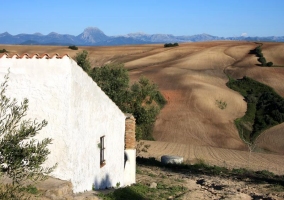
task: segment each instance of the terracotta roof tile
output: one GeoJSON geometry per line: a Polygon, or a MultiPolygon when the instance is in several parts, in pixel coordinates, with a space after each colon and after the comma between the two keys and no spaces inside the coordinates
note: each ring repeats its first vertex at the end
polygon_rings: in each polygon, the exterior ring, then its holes
{"type": "Polygon", "coordinates": [[[64,54],[63,56],[59,56],[59,55],[55,58],[59,58],[60,59],[66,56],[70,58],[68,54],[64,54]]]}
{"type": "Polygon", "coordinates": [[[3,58],[8,58],[25,59],[44,59],[42,58],[49,59],[55,58],[57,59],[61,59],[66,56],[69,57],[69,55],[67,54],[62,55],[64,56],[59,56],[59,54],[55,53],[54,55],[50,56],[50,55],[46,53],[41,55],[37,54],[37,53],[30,56],[30,55],[26,53],[21,55],[15,54],[10,55],[7,53],[2,53],[4,54],[0,54],[0,59],[3,58]]]}
{"type": "Polygon", "coordinates": [[[30,58],[28,54],[26,53],[21,56],[19,56],[18,54],[15,55],[18,55],[17,57],[16,56],[17,59],[28,58],[26,59],[30,58]]]}
{"type": "Polygon", "coordinates": [[[2,53],[4,54],[0,55],[0,58],[5,57],[5,58],[9,58],[9,55],[6,53],[2,53]]]}

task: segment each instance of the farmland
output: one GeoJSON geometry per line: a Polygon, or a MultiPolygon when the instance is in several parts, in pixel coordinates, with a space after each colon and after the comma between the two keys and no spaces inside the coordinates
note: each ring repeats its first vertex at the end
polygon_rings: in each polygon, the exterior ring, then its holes
{"type": "MultiPolygon", "coordinates": [[[[155,123],[153,135],[159,149],[154,142],[152,142],[147,156],[159,157],[162,153],[171,154],[181,154],[190,160],[199,159],[222,162],[231,159],[243,166],[247,161],[249,155],[247,146],[241,139],[234,123],[235,119],[241,117],[246,113],[247,105],[242,95],[226,86],[228,75],[236,79],[246,76],[272,87],[280,96],[284,97],[284,86],[282,82],[284,78],[284,54],[284,43],[263,43],[262,51],[268,61],[272,61],[276,67],[262,67],[258,66],[257,56],[248,53],[258,45],[252,42],[219,41],[215,42],[183,43],[176,47],[166,48],[161,44],[102,47],[79,47],[78,51],[71,50],[64,46],[17,46],[1,45],[0,49],[5,48],[11,54],[17,53],[21,54],[25,53],[32,54],[37,53],[41,54],[45,53],[52,54],[56,53],[63,54],[68,53],[72,58],[79,50],[88,50],[92,66],[97,67],[112,62],[123,63],[128,70],[132,82],[137,81],[140,76],[145,76],[156,83],[168,102],[159,115],[155,123]],[[226,105],[223,109],[218,104],[226,105]],[[197,151],[193,149],[202,149],[197,151]]],[[[252,157],[251,163],[268,167],[269,163],[275,162],[275,172],[279,171],[277,167],[283,165],[279,160],[283,160],[284,144],[283,123],[263,131],[256,141],[257,148],[256,158],[252,157]],[[264,153],[276,154],[267,159],[264,153]]]]}

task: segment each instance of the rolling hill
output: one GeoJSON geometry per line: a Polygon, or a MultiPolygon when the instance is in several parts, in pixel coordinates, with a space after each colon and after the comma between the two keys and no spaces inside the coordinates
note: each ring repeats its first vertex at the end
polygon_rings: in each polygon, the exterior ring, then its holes
{"type": "MultiPolygon", "coordinates": [[[[257,66],[257,56],[248,53],[258,45],[254,42],[238,41],[215,41],[213,42],[185,43],[173,48],[165,48],[160,44],[134,45],[125,46],[79,47],[79,51],[84,49],[89,52],[91,62],[93,66],[99,66],[112,62],[122,62],[129,71],[131,82],[138,80],[140,76],[145,76],[157,84],[168,102],[157,118],[154,129],[154,139],[164,144],[171,143],[183,145],[202,146],[210,148],[220,148],[225,149],[247,151],[247,147],[240,138],[234,123],[235,119],[243,116],[246,111],[246,103],[241,95],[225,86],[228,79],[224,72],[235,78],[240,78],[247,76],[273,87],[277,93],[284,97],[284,86],[282,82],[284,75],[284,64],[284,43],[265,43],[262,48],[265,58],[280,67],[263,67],[257,66]],[[226,102],[226,109],[220,109],[216,103],[218,101],[226,102]]],[[[259,151],[284,155],[284,123],[264,131],[256,141],[259,151]]],[[[30,46],[0,45],[0,49],[4,48],[11,53],[50,53],[69,54],[72,58],[78,51],[69,50],[66,46],[30,46]]]]}

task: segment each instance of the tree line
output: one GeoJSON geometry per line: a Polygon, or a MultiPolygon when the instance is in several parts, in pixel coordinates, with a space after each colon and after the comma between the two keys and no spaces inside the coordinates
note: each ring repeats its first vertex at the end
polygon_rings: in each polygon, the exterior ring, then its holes
{"type": "Polygon", "coordinates": [[[253,143],[258,136],[265,130],[269,128],[284,122],[284,99],[279,95],[270,87],[264,84],[245,76],[241,79],[236,80],[231,78],[227,84],[228,87],[238,92],[244,96],[244,99],[247,103],[247,111],[243,117],[235,120],[236,127],[238,128],[239,132],[241,138],[248,142],[253,143]]]}
{"type": "Polygon", "coordinates": [[[267,62],[265,57],[263,55],[262,50],[261,48],[262,44],[258,46],[254,49],[252,50],[250,50],[250,54],[255,54],[258,59],[257,59],[261,64],[261,66],[265,66],[269,67],[273,66],[273,62],[267,62]]]}

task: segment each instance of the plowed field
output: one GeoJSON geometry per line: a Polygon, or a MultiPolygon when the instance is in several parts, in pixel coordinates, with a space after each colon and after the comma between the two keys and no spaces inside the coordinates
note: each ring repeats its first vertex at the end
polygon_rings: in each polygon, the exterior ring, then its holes
{"type": "MultiPolygon", "coordinates": [[[[244,160],[241,151],[232,152],[236,150],[247,151],[247,147],[240,138],[234,124],[234,119],[243,116],[246,110],[246,103],[241,95],[225,86],[228,79],[224,72],[235,78],[240,78],[244,76],[249,76],[274,88],[284,98],[284,67],[278,66],[284,66],[284,43],[264,43],[262,51],[267,61],[272,61],[277,67],[263,67],[257,66],[258,62],[256,56],[248,53],[258,45],[252,42],[218,41],[180,44],[180,46],[171,48],[164,48],[162,44],[107,47],[79,47],[79,51],[83,49],[88,50],[93,67],[112,62],[122,62],[129,71],[131,82],[138,80],[141,75],[146,76],[158,85],[168,102],[157,118],[154,129],[154,139],[158,141],[179,144],[179,148],[187,148],[185,145],[197,148],[221,148],[225,150],[215,151],[216,156],[225,155],[229,151],[228,158],[232,155],[244,160]],[[224,110],[218,106],[218,102],[226,103],[224,110]]],[[[268,130],[259,137],[257,143],[260,148],[280,154],[284,154],[284,141],[283,124],[268,130]]],[[[1,45],[0,49],[4,48],[11,53],[27,53],[31,54],[36,53],[63,54],[68,53],[72,58],[77,52],[62,46],[15,46],[1,45]]]]}

